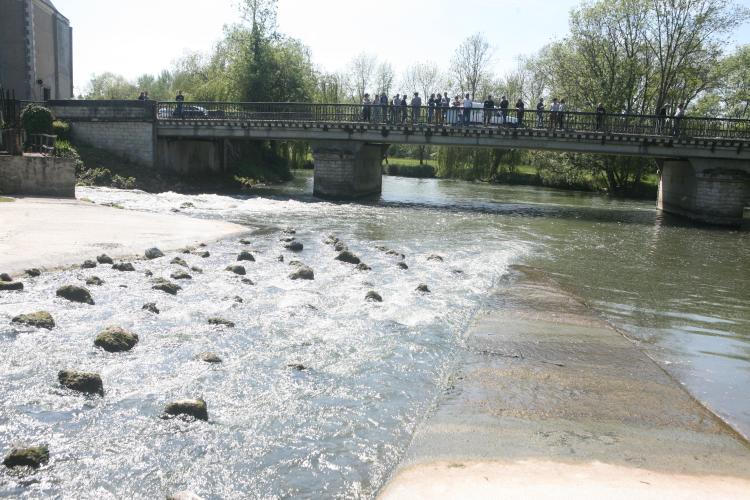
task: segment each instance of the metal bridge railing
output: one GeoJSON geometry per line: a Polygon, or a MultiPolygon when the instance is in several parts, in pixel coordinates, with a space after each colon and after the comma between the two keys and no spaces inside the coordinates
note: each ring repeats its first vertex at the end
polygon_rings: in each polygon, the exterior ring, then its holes
{"type": "Polygon", "coordinates": [[[473,108],[449,107],[371,105],[294,103],[188,102],[159,102],[156,107],[156,120],[161,121],[201,121],[208,125],[212,122],[302,122],[380,126],[384,125],[508,128],[646,136],[657,136],[717,139],[750,139],[750,120],[687,116],[680,118],[651,115],[619,114],[599,114],[591,112],[566,111],[560,112],[493,108],[485,111],[478,102],[473,108]]]}

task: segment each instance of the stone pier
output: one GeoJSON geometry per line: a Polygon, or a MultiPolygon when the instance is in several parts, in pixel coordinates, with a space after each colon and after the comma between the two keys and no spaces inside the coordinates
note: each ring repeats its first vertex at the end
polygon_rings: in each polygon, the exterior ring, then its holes
{"type": "Polygon", "coordinates": [[[312,143],[313,154],[315,167],[314,176],[314,195],[319,197],[337,199],[353,199],[379,195],[382,190],[382,174],[381,165],[382,159],[389,146],[388,144],[376,144],[353,141],[320,141],[312,143]]]}

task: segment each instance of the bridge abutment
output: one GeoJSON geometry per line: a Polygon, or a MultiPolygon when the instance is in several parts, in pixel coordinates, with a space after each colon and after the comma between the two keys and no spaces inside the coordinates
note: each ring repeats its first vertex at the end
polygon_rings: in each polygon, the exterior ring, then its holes
{"type": "Polygon", "coordinates": [[[183,174],[201,174],[222,172],[226,170],[227,156],[225,144],[227,141],[222,139],[206,140],[159,138],[157,142],[157,164],[160,168],[183,174]]]}
{"type": "Polygon", "coordinates": [[[319,197],[337,199],[356,199],[380,194],[382,190],[382,159],[389,145],[350,141],[320,141],[312,143],[314,162],[314,195],[319,197]]]}
{"type": "Polygon", "coordinates": [[[750,162],[727,160],[698,159],[688,160],[665,160],[662,164],[657,206],[665,212],[680,215],[697,221],[716,225],[737,226],[742,223],[744,210],[750,201],[750,162]]]}

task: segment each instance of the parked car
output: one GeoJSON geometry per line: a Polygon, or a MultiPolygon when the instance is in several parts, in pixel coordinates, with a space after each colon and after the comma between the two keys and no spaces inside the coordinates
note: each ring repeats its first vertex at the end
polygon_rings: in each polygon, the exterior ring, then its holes
{"type": "Polygon", "coordinates": [[[172,116],[186,119],[207,118],[209,116],[205,108],[199,106],[193,105],[183,104],[181,112],[177,107],[174,111],[172,116]]]}
{"type": "MultiPolygon", "coordinates": [[[[470,117],[470,125],[480,125],[484,124],[485,111],[482,102],[473,102],[470,117]]],[[[463,123],[463,108],[450,108],[447,113],[446,122],[451,124],[459,125],[463,123]]],[[[500,109],[496,107],[492,112],[490,120],[490,124],[496,126],[500,126],[503,122],[500,109]]],[[[506,117],[505,124],[509,126],[515,126],[518,119],[510,114],[515,115],[515,109],[509,109],[509,115],[506,117]]]]}

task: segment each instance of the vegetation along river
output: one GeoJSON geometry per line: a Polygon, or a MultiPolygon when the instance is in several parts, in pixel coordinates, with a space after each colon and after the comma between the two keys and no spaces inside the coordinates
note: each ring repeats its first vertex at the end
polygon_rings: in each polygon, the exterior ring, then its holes
{"type": "Polygon", "coordinates": [[[42,274],[25,295],[5,294],[0,301],[0,400],[0,450],[16,441],[45,439],[57,458],[44,474],[14,479],[9,474],[0,479],[0,497],[52,495],[81,498],[154,498],[185,488],[207,498],[268,497],[373,497],[407,445],[414,428],[445,391],[460,366],[462,338],[475,316],[495,306],[492,291],[513,263],[540,267],[633,339],[699,399],[746,436],[750,433],[750,305],[750,232],[700,228],[657,214],[652,201],[619,201],[596,195],[532,188],[385,177],[381,200],[366,204],[330,203],[312,198],[312,177],[302,171],[292,183],[251,197],[163,194],[80,187],[77,195],[99,203],[114,202],[128,209],[164,212],[177,208],[191,216],[228,220],[249,226],[249,246],[234,240],[208,243],[209,258],[185,255],[188,264],[202,267],[175,297],[153,290],[143,271],[166,277],[175,269],[170,258],[135,262],[137,273],[121,273],[102,266],[93,271],[106,282],[95,290],[97,307],[75,306],[53,299],[55,288],[94,273],[79,269],[42,274]],[[105,398],[76,396],[55,385],[56,370],[69,367],[101,372],[105,385],[105,398]],[[91,340],[97,331],[113,323],[137,332],[142,340],[132,352],[115,356],[96,350],[91,340]],[[165,402],[199,395],[208,402],[208,423],[158,419],[165,402]],[[8,323],[21,307],[26,310],[49,309],[60,328],[32,333],[8,323]],[[373,269],[365,272],[334,259],[335,251],[322,240],[333,233],[373,269]],[[257,261],[245,263],[254,286],[223,270],[243,248],[253,251],[257,261]],[[298,259],[314,269],[315,281],[290,281],[290,260],[298,259]],[[297,255],[284,249],[282,230],[292,228],[305,249],[297,255]],[[200,352],[216,351],[225,361],[215,366],[195,359],[200,352]],[[233,329],[207,325],[210,316],[223,316],[237,324],[233,329]],[[158,302],[161,315],[140,310],[145,302],[158,302]],[[383,296],[382,304],[363,300],[370,289],[383,296]],[[427,284],[431,293],[416,292],[418,284],[427,284]],[[289,364],[303,364],[307,369],[298,371],[289,364]]]}

